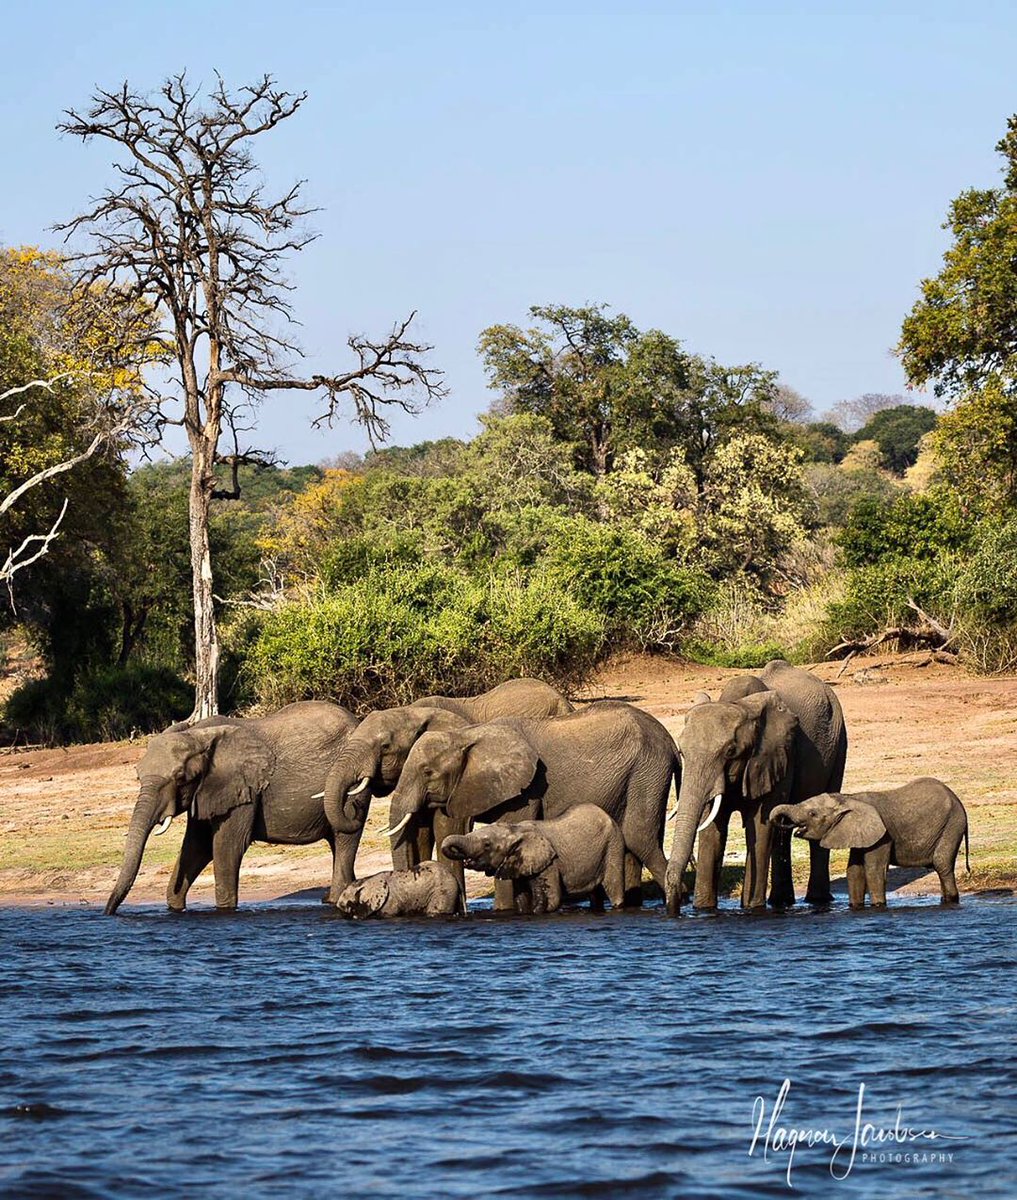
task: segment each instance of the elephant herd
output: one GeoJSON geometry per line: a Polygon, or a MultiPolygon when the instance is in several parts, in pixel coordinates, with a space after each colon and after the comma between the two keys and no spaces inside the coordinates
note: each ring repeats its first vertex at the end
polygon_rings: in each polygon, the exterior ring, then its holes
{"type": "Polygon", "coordinates": [[[298,845],[327,840],[334,867],[326,901],[351,917],[466,913],[464,866],[495,877],[495,908],[542,914],[581,896],[616,908],[641,904],[644,867],[663,891],[669,915],[678,915],[685,896],[683,881],[698,836],[693,902],[697,908],[716,908],[729,821],[739,811],[747,841],[742,906],[756,910],[769,904],[782,909],[795,903],[790,854],[792,831],[809,840],[808,903],[830,903],[829,851],[850,847],[847,875],[850,905],[884,904],[888,864],[935,867],[945,903],[958,900],[953,864],[968,825],[963,805],[944,784],[927,778],[886,793],[840,794],[848,743],[843,714],[834,691],[812,674],[779,660],[730,681],[716,700],[697,694],[677,745],[661,723],[634,705],[610,700],[574,705],[538,679],[514,679],[472,699],[434,696],[358,718],[337,704],[300,701],[262,718],[214,718],[175,725],[152,738],[137,768],[141,788],[129,827],[121,870],[105,909],[116,913],[137,877],[147,840],[186,812],[186,831],[166,889],[169,909],[182,912],[190,885],[211,861],[218,909],[236,908],[241,860],[251,841],[298,845]],[[393,870],[357,881],[354,863],[372,800],[388,799],[393,870]],[[666,821],[675,822],[670,857],[663,849],[666,821]],[[667,816],[673,782],[678,804],[667,816]]]}

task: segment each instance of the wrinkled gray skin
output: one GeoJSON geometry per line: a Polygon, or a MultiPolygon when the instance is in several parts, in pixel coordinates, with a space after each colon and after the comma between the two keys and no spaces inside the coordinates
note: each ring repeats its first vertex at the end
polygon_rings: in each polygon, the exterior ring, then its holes
{"type": "MultiPolygon", "coordinates": [[[[698,694],[679,738],[683,770],[665,892],[669,914],[677,915],[681,903],[681,878],[691,858],[698,825],[708,818],[717,797],[721,797],[713,819],[699,834],[694,901],[696,908],[715,909],[729,821],[735,811],[741,812],[747,844],[746,868],[741,901],[745,908],[765,908],[767,879],[772,850],[773,872],[770,904],[785,908],[795,903],[790,860],[790,829],[776,829],[768,819],[772,807],[838,789],[842,782],[848,741],[841,707],[832,689],[814,675],[775,659],[757,675],[740,675],[729,682],[716,703],[704,693],[698,694]]],[[[829,885],[829,852],[817,844],[812,846],[807,901],[827,904],[832,898],[829,885]]]]}
{"type": "Polygon", "coordinates": [[[465,915],[466,908],[463,889],[451,871],[438,862],[428,861],[408,869],[379,873],[348,885],[339,896],[336,905],[337,911],[346,917],[359,919],[377,917],[465,915]]]}
{"type": "MultiPolygon", "coordinates": [[[[475,698],[430,696],[409,705],[370,713],[345,743],[327,779],[325,789],[325,812],[336,836],[361,836],[372,798],[390,795],[413,744],[425,732],[448,731],[471,724],[509,716],[539,717],[560,715],[572,711],[572,705],[557,691],[539,680],[522,678],[506,682],[475,698]]],[[[439,812],[418,823],[412,838],[405,838],[393,847],[393,865],[400,870],[430,859],[433,851],[448,834],[467,831],[468,823],[451,821],[439,812]]],[[[352,865],[336,860],[338,875],[333,879],[330,895],[333,899],[353,880],[352,865]]],[[[445,861],[462,883],[462,866],[445,861]]]]}
{"type": "Polygon", "coordinates": [[[108,914],[115,913],[137,877],[148,836],[166,819],[188,812],[186,832],[166,890],[169,909],[183,911],[189,887],[211,860],[214,867],[216,907],[226,909],[236,908],[240,862],[251,840],[280,844],[307,844],[324,838],[335,856],[352,867],[360,836],[334,837],[321,801],[310,798],[323,787],[327,773],[357,720],[350,712],[331,703],[308,701],[289,705],[268,717],[248,719],[211,717],[189,727],[177,725],[152,738],[137,768],[141,787],[129,828],[121,872],[105,907],[108,914]]]}
{"type": "MultiPolygon", "coordinates": [[[[557,817],[578,804],[595,804],[618,822],[626,847],[626,902],[639,904],[641,863],[663,887],[666,864],[661,845],[667,797],[677,764],[676,748],[666,729],[650,715],[626,703],[600,702],[562,718],[503,720],[444,733],[425,732],[411,750],[390,803],[390,826],[398,837],[413,836],[413,824],[434,809],[444,809],[453,819],[513,822],[557,817]]],[[[496,908],[515,907],[511,885],[496,884],[496,908]]]]}
{"type": "Polygon", "coordinates": [[[603,809],[583,803],[570,809],[560,817],[538,821],[523,821],[510,825],[495,823],[465,834],[446,838],[441,849],[446,856],[463,862],[466,867],[512,882],[517,911],[541,914],[557,911],[566,895],[576,897],[596,892],[594,903],[599,906],[605,893],[613,908],[623,907],[625,846],[619,827],[603,809]]]}
{"type": "Polygon", "coordinates": [[[797,837],[804,837],[828,850],[850,848],[847,876],[850,907],[863,908],[867,891],[874,907],[885,907],[888,866],[933,867],[939,876],[943,903],[957,903],[959,899],[955,876],[955,862],[962,839],[967,853],[968,822],[964,806],[952,790],[937,779],[925,777],[890,791],[849,794],[821,794],[795,805],[779,805],[772,811],[770,820],[795,826],[797,837]]]}

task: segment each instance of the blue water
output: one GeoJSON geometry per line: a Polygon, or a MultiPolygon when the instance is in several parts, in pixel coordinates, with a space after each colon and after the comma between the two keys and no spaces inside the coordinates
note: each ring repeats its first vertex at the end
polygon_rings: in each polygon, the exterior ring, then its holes
{"type": "Polygon", "coordinates": [[[860,1084],[864,1084],[864,1120],[892,1127],[900,1104],[903,1125],[966,1139],[892,1147],[895,1152],[952,1153],[952,1163],[860,1162],[839,1182],[829,1172],[831,1146],[798,1147],[790,1174],[797,1195],[857,1197],[1012,1197],[1015,1193],[1015,898],[966,899],[956,911],[916,900],[897,901],[888,912],[798,911],[782,916],[747,916],[732,910],[669,922],[658,908],[632,914],[567,913],[554,917],[348,923],[314,902],[249,905],[234,915],[129,907],[112,920],[91,909],[0,909],[3,981],[0,1021],[0,1195],[7,1197],[467,1197],[498,1196],[724,1198],[788,1195],[786,1151],[762,1157],[765,1125],[783,1079],[792,1081],[779,1125],[823,1130],[851,1144],[860,1084]],[[767,1110],[756,1153],[750,1157],[755,1097],[767,1110]]]}

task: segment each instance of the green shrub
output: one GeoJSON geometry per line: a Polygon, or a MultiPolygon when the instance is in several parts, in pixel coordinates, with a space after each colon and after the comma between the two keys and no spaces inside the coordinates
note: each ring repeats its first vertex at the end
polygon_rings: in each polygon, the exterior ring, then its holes
{"type": "Polygon", "coordinates": [[[974,618],[996,625],[1017,623],[1017,518],[998,524],[989,525],[981,532],[974,552],[966,564],[958,579],[957,595],[960,606],[974,618]]]}
{"type": "Polygon", "coordinates": [[[628,644],[644,648],[676,648],[686,627],[708,608],[714,597],[715,587],[703,570],[683,566],[667,556],[642,533],[622,527],[613,527],[584,519],[571,521],[567,537],[549,544],[540,561],[543,567],[575,600],[603,617],[616,646],[628,644]]]}
{"type": "Polygon", "coordinates": [[[8,698],[4,714],[6,723],[37,741],[84,742],[122,739],[137,733],[154,732],[187,715],[193,707],[193,694],[188,685],[173,672],[165,668],[140,665],[123,668],[112,667],[100,668],[79,676],[69,691],[60,681],[49,679],[29,681],[8,698]]]}
{"type": "Polygon", "coordinates": [[[769,642],[756,644],[748,643],[729,647],[716,643],[710,643],[699,641],[692,641],[688,644],[686,652],[691,661],[724,668],[754,669],[763,667],[768,662],[774,659],[792,660],[792,652],[776,642],[769,642]]]}
{"type": "Polygon", "coordinates": [[[354,709],[407,702],[426,693],[469,694],[484,690],[511,675],[532,674],[566,686],[579,680],[591,669],[604,645],[604,620],[582,608],[556,581],[539,572],[526,579],[507,574],[478,578],[441,565],[371,571],[333,593],[323,592],[310,601],[290,603],[267,615],[248,655],[247,668],[260,700],[271,706],[303,698],[331,698],[354,709]]]}
{"type": "Polygon", "coordinates": [[[938,489],[920,494],[901,492],[891,499],[881,496],[862,496],[854,504],[844,528],[836,539],[842,550],[845,563],[850,567],[862,567],[893,558],[930,561],[965,548],[972,537],[972,527],[961,511],[957,497],[953,492],[938,489]]]}
{"type": "Polygon", "coordinates": [[[854,570],[848,574],[844,596],[829,605],[824,636],[831,647],[843,640],[859,639],[892,627],[917,624],[917,615],[909,605],[911,600],[934,618],[949,626],[954,612],[957,569],[954,559],[943,557],[933,561],[893,559],[854,570]]]}

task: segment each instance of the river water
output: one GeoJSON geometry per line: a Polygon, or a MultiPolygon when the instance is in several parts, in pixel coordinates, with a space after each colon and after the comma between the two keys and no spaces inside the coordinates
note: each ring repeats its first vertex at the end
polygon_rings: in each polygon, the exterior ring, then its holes
{"type": "Polygon", "coordinates": [[[669,921],[657,907],[630,914],[574,912],[536,920],[477,913],[466,920],[349,923],[309,900],[246,906],[234,915],[128,906],[113,920],[90,908],[0,909],[3,973],[0,1030],[0,1195],[7,1197],[611,1197],[1012,1197],[1017,1195],[1015,897],[966,898],[958,909],[902,898],[886,912],[809,911],[751,917],[733,910],[669,921]],[[894,1128],[939,1135],[905,1143],[874,1143],[863,1127],[894,1128]],[[828,1141],[798,1146],[790,1163],[782,1128],[828,1141]],[[862,1142],[850,1162],[862,1084],[862,1142]],[[783,1080],[791,1080],[781,1112],[773,1114],[783,1080]]]}

